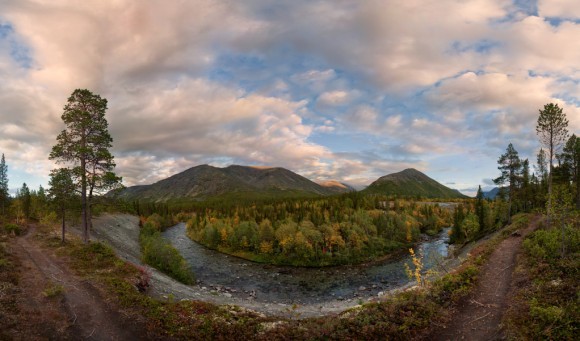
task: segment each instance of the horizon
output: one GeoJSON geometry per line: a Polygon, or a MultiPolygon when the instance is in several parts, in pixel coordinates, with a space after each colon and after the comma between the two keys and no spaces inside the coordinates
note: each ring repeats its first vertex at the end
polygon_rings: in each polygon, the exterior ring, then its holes
{"type": "Polygon", "coordinates": [[[47,187],[49,171],[56,166],[47,156],[64,126],[60,117],[66,101],[74,89],[86,88],[108,100],[107,118],[113,142],[116,170],[126,186],[150,184],[197,165],[208,164],[217,167],[240,164],[252,167],[284,167],[315,182],[340,181],[359,189],[384,175],[414,168],[448,187],[473,197],[479,185],[488,189],[495,187],[491,180],[499,175],[497,160],[509,143],[534,166],[540,145],[535,130],[539,110],[547,103],[558,103],[567,115],[570,134],[580,132],[580,50],[572,48],[580,36],[580,3],[576,1],[444,0],[435,3],[366,1],[248,2],[200,0],[169,6],[152,1],[104,1],[90,4],[64,0],[42,4],[8,0],[0,3],[0,73],[4,81],[1,88],[0,154],[5,154],[11,195],[26,182],[30,188],[47,187]]]}

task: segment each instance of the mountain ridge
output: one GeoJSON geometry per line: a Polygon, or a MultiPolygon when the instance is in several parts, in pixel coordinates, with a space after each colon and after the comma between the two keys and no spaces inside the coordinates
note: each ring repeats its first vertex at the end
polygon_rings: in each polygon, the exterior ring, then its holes
{"type": "Polygon", "coordinates": [[[432,198],[468,198],[457,190],[446,187],[423,173],[413,168],[409,168],[396,173],[392,173],[381,177],[360,192],[371,194],[398,195],[399,196],[418,196],[432,198]]]}
{"type": "Polygon", "coordinates": [[[287,169],[280,167],[260,167],[233,165],[221,168],[205,164],[196,166],[149,185],[140,185],[128,187],[116,193],[117,197],[131,200],[140,199],[159,202],[164,202],[176,199],[182,199],[203,200],[214,197],[231,196],[263,197],[308,196],[329,195],[347,192],[349,188],[345,186],[344,190],[337,186],[325,187],[287,169]]]}

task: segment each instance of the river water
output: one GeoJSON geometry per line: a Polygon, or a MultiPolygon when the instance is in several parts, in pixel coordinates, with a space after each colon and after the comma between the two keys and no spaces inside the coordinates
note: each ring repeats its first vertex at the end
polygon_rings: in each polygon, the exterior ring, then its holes
{"type": "MultiPolygon", "coordinates": [[[[405,272],[405,263],[411,265],[410,257],[407,253],[399,259],[391,259],[366,265],[319,268],[307,268],[289,267],[260,264],[224,254],[207,248],[189,239],[186,235],[186,224],[180,223],[163,232],[163,237],[170,241],[180,252],[191,267],[200,285],[229,293],[234,296],[253,299],[260,302],[266,302],[290,304],[301,304],[340,300],[364,299],[407,285],[411,282],[405,272]]],[[[448,227],[435,237],[427,238],[417,246],[416,251],[423,255],[424,270],[435,269],[448,254],[448,227]]]]}

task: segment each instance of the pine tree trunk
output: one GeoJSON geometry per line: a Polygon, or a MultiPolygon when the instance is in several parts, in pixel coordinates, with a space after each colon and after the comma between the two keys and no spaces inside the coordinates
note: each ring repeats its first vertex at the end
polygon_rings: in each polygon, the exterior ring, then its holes
{"type": "Polygon", "coordinates": [[[83,241],[86,245],[89,240],[88,234],[87,205],[87,181],[86,177],[85,168],[86,160],[83,158],[81,158],[81,169],[83,173],[81,177],[81,199],[82,207],[81,209],[83,237],[83,241]]]}
{"type": "Polygon", "coordinates": [[[64,245],[65,241],[65,208],[63,204],[62,211],[62,242],[64,245]]]}
{"type": "Polygon", "coordinates": [[[580,180],[577,174],[576,177],[576,209],[579,210],[580,210],[580,180]]]}
{"type": "Polygon", "coordinates": [[[92,194],[89,193],[88,197],[87,210],[87,228],[89,237],[92,230],[92,194]]]}
{"type": "Polygon", "coordinates": [[[550,147],[550,155],[549,164],[548,185],[548,193],[547,214],[547,226],[549,229],[551,222],[552,200],[552,184],[553,162],[553,145],[551,142],[550,147]]]}

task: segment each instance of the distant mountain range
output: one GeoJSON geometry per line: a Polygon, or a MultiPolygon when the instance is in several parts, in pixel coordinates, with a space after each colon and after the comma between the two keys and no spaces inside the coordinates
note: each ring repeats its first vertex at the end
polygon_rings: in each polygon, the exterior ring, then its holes
{"type": "Polygon", "coordinates": [[[492,200],[496,198],[500,191],[500,188],[498,187],[494,187],[494,188],[488,191],[483,191],[483,197],[486,199],[490,199],[492,200]]]}
{"type": "Polygon", "coordinates": [[[426,175],[415,169],[410,168],[397,173],[389,174],[378,179],[361,192],[365,193],[376,194],[408,196],[418,196],[430,198],[468,198],[457,190],[449,188],[432,179],[426,175]]]}
{"type": "Polygon", "coordinates": [[[351,187],[335,181],[322,184],[318,184],[302,176],[283,168],[254,167],[234,165],[223,168],[214,167],[209,165],[200,165],[189,169],[153,184],[128,187],[116,194],[120,198],[131,200],[137,199],[164,202],[177,199],[186,199],[203,200],[216,197],[241,198],[255,198],[313,196],[338,194],[350,191],[351,187]]]}
{"type": "MultiPolygon", "coordinates": [[[[234,165],[224,168],[220,168],[202,164],[150,185],[133,186],[110,194],[122,199],[164,202],[179,200],[201,200],[225,198],[238,199],[279,198],[332,195],[355,191],[353,187],[338,181],[328,181],[317,183],[284,168],[276,167],[254,167],[234,165]]],[[[401,172],[381,177],[361,192],[365,193],[408,196],[418,196],[434,198],[467,198],[456,190],[448,188],[415,169],[408,169],[401,172]]]]}

